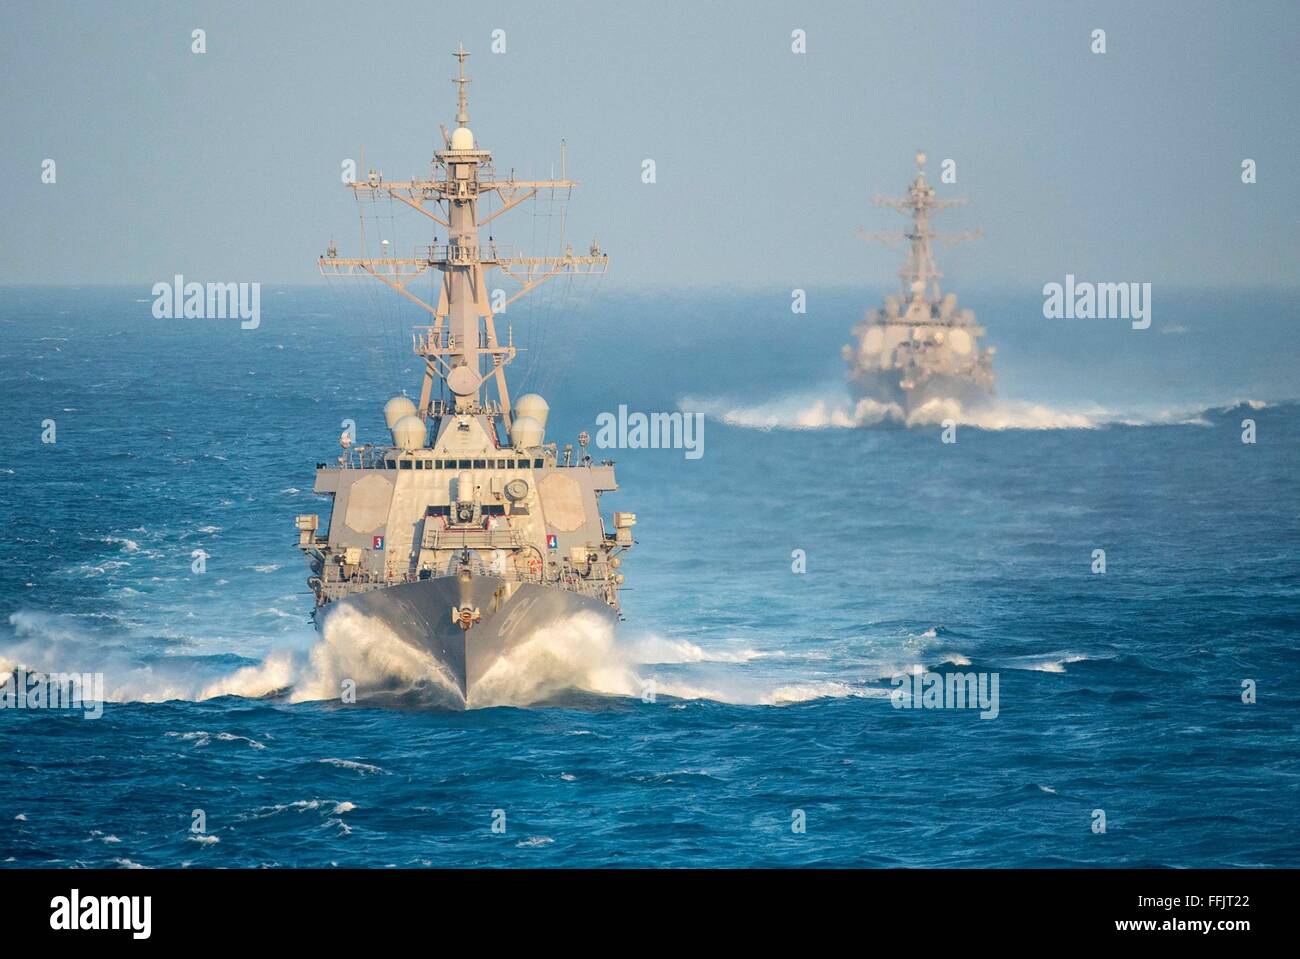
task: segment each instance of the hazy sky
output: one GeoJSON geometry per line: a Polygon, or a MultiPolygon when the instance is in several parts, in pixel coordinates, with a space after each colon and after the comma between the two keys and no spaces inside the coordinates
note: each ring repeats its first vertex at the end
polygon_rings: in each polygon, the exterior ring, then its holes
{"type": "MultiPolygon", "coordinates": [[[[340,162],[359,153],[391,179],[426,174],[440,121],[452,126],[456,42],[471,50],[471,125],[502,171],[544,176],[567,138],[570,174],[584,182],[569,211],[575,247],[597,234],[613,260],[608,285],[879,285],[893,278],[899,255],[854,236],[898,227],[898,214],[869,205],[873,194],[902,192],[918,148],[957,163],[958,184],[940,190],[973,202],[943,218],[949,229],[983,228],[985,237],[940,259],[956,286],[1040,286],[1063,276],[1172,285],[1295,284],[1298,215],[1300,3],[1095,2],[579,3],[68,3],[7,0],[0,15],[0,175],[4,176],[0,283],[153,283],[179,273],[201,281],[317,282],[314,261],[332,236],[345,254],[356,252],[356,205],[339,180],[340,162]],[[1258,183],[1241,184],[1242,159],[1258,162],[1258,183]],[[1106,29],[1107,53],[1089,52],[1092,29],[1106,29]],[[189,52],[195,27],[207,30],[207,53],[189,52]],[[807,32],[807,54],[791,53],[791,30],[807,32]],[[644,158],[656,160],[658,183],[640,182],[644,158]],[[492,30],[506,31],[506,54],[489,52],[492,30]],[[57,162],[57,184],[41,184],[41,163],[57,162]]],[[[498,235],[528,248],[533,225],[526,213],[498,235]]],[[[429,241],[412,220],[400,244],[429,241]]]]}

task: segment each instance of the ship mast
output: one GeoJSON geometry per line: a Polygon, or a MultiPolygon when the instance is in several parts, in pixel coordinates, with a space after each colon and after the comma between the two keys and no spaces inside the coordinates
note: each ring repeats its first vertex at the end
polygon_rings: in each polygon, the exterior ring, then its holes
{"type": "Polygon", "coordinates": [[[444,149],[435,152],[430,179],[387,182],[372,168],[364,180],[349,184],[359,198],[374,200],[386,196],[400,201],[447,229],[447,244],[416,247],[413,257],[338,257],[333,246],[318,260],[321,273],[328,276],[371,276],[430,314],[433,323],[415,329],[414,350],[425,362],[418,412],[426,421],[451,410],[433,396],[434,379],[443,380],[454,397],[454,412],[474,414],[500,414],[507,431],[511,424],[511,407],[504,369],[518,353],[508,330],[505,344],[498,338],[487,282],[488,273],[495,268],[519,286],[501,305],[502,310],[545,281],[561,274],[600,274],[607,268],[608,258],[593,240],[588,256],[575,256],[568,246],[560,257],[520,257],[491,240],[485,248],[479,241],[479,229],[544,190],[569,190],[578,183],[568,179],[537,180],[497,179],[489,151],[478,148],[469,123],[465,61],[469,55],[460,44],[454,55],[458,61],[456,129],[449,135],[443,130],[444,149]],[[411,282],[433,269],[442,273],[436,303],[423,299],[410,289],[411,282]],[[495,192],[502,205],[487,216],[479,217],[478,199],[495,192]],[[495,382],[497,403],[483,399],[483,390],[489,379],[495,382]]]}
{"type": "Polygon", "coordinates": [[[981,236],[979,231],[954,234],[938,234],[931,229],[930,222],[932,216],[950,207],[967,204],[964,198],[938,199],[933,188],[926,182],[924,166],[927,159],[925,152],[917,152],[916,157],[918,172],[904,197],[873,197],[875,205],[888,206],[913,219],[910,230],[900,233],[871,234],[858,232],[865,237],[889,243],[904,241],[909,244],[907,259],[899,273],[905,305],[916,298],[937,302],[941,299],[940,280],[942,276],[933,257],[931,241],[937,240],[948,245],[981,236]]]}

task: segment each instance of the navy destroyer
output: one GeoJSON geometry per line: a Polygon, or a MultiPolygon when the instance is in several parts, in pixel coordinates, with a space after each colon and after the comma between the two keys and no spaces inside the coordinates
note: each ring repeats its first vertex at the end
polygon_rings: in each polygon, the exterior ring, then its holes
{"type": "Polygon", "coordinates": [[[955,294],[943,294],[931,244],[934,239],[953,241],[979,234],[941,235],[931,231],[931,216],[965,200],[937,198],[925,175],[925,153],[917,153],[917,174],[904,197],[875,197],[876,205],[890,206],[911,218],[910,230],[894,234],[867,234],[870,238],[908,243],[908,255],[900,272],[901,296],[886,296],[883,308],[870,309],[852,331],[855,342],[843,347],[851,389],[857,400],[882,404],[887,415],[910,422],[928,407],[946,411],[952,401],[964,408],[977,407],[992,398],[995,378],[990,365],[995,348],[979,346],[985,329],[976,324],[973,310],[958,308],[955,294]]]}
{"type": "Polygon", "coordinates": [[[585,431],[562,449],[545,438],[549,405],[536,393],[510,400],[505,368],[518,354],[511,329],[502,343],[494,318],[505,306],[554,276],[604,272],[609,261],[594,242],[587,255],[526,257],[480,238],[480,228],[542,191],[568,191],[574,181],[497,178],[490,152],[480,147],[468,125],[464,47],[454,54],[459,61],[456,127],[443,133],[429,179],[387,183],[376,170],[349,185],[361,200],[392,198],[426,216],[446,232],[446,243],[417,248],[413,257],[341,258],[333,244],[318,263],[323,275],[375,278],[427,312],[431,322],[416,329],[412,342],[424,368],[419,400],[396,395],[383,408],[392,442],[361,445],[345,430],[336,464],[318,464],[314,491],[334,498],[325,532],[317,515],[298,515],[299,546],[309,560],[318,629],[341,609],[353,608],[435,659],[466,707],[474,705],[476,685],[501,659],[545,629],[585,612],[614,624],[620,618],[621,554],[633,545],[634,513],[615,512],[609,529],[601,516],[599,497],[617,489],[612,461],[593,462],[585,431]],[[510,298],[492,304],[487,275],[494,269],[518,286],[510,298]],[[433,276],[436,293],[425,299],[413,291],[413,279],[433,276]],[[479,205],[490,194],[499,201],[489,213],[479,205]]]}

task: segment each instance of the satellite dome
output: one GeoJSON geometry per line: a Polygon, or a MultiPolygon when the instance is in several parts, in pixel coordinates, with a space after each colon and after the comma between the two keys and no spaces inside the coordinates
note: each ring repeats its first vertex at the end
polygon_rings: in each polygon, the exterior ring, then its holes
{"type": "Polygon", "coordinates": [[[523,416],[515,419],[512,425],[511,434],[512,445],[517,449],[526,449],[541,446],[545,429],[540,422],[530,417],[523,416]]]}
{"type": "Polygon", "coordinates": [[[544,429],[548,420],[549,410],[549,404],[539,395],[535,393],[528,393],[518,398],[514,404],[515,411],[519,417],[534,419],[544,429]]]}
{"type": "Polygon", "coordinates": [[[386,426],[391,430],[402,418],[415,415],[417,411],[414,401],[404,396],[397,396],[390,399],[384,406],[384,414],[386,426]]]}
{"type": "Polygon", "coordinates": [[[394,446],[404,450],[422,449],[426,446],[427,432],[425,422],[415,415],[407,415],[400,418],[392,428],[394,446]]]}
{"type": "Polygon", "coordinates": [[[450,149],[454,151],[469,151],[475,148],[474,136],[469,128],[462,126],[456,128],[451,135],[451,144],[450,149]]]}

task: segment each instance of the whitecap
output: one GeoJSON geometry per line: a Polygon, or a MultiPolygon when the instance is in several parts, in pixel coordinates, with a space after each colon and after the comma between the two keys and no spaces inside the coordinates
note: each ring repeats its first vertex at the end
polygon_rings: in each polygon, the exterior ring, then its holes
{"type": "Polygon", "coordinates": [[[551,844],[555,841],[552,838],[543,836],[529,838],[516,843],[516,848],[535,848],[551,844]]]}
{"type": "Polygon", "coordinates": [[[241,741],[245,742],[252,748],[260,750],[266,748],[264,744],[249,737],[223,732],[217,734],[217,739],[221,741],[241,741]]]}
{"type": "Polygon", "coordinates": [[[336,758],[325,758],[317,760],[318,763],[333,765],[342,768],[354,770],[366,774],[388,774],[381,767],[356,761],[336,758]]]}
{"type": "Polygon", "coordinates": [[[1057,652],[1031,656],[1017,657],[1006,662],[1008,668],[1057,674],[1064,673],[1067,665],[1088,660],[1088,655],[1070,652],[1057,652]]]}

